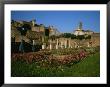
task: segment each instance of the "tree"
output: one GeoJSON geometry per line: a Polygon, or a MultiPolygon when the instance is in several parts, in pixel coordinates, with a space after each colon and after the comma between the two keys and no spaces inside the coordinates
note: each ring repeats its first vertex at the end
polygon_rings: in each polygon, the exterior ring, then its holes
{"type": "Polygon", "coordinates": [[[25,37],[27,30],[30,30],[31,28],[32,27],[28,24],[24,24],[20,27],[18,27],[16,28],[20,31],[21,35],[24,35],[25,37]]]}
{"type": "Polygon", "coordinates": [[[84,38],[86,39],[91,39],[91,35],[89,35],[84,38]]]}
{"type": "Polygon", "coordinates": [[[76,39],[76,35],[72,34],[71,35],[71,39],[76,39]]]}
{"type": "Polygon", "coordinates": [[[70,38],[71,37],[71,33],[65,33],[61,35],[62,37],[66,38],[70,38]]]}
{"type": "Polygon", "coordinates": [[[49,36],[49,29],[45,29],[45,36],[49,36]]]}
{"type": "Polygon", "coordinates": [[[83,40],[81,39],[85,39],[84,35],[79,35],[75,37],[77,38],[75,39],[83,40]]]}
{"type": "Polygon", "coordinates": [[[24,23],[22,27],[26,30],[30,30],[31,28],[30,24],[24,23]]]}

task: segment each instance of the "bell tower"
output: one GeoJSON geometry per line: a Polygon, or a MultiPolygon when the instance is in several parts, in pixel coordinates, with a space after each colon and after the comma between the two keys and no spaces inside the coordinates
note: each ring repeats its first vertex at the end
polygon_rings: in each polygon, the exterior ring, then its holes
{"type": "Polygon", "coordinates": [[[82,22],[79,22],[79,24],[78,29],[82,30],[82,22]]]}

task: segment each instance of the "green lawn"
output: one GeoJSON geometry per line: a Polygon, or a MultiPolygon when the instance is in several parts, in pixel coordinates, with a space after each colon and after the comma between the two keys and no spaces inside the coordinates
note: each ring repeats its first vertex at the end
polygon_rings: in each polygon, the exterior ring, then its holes
{"type": "Polygon", "coordinates": [[[16,77],[26,77],[24,76],[28,77],[32,76],[33,77],[59,77],[57,76],[64,77],[99,77],[100,75],[100,55],[101,54],[97,53],[93,55],[92,55],[81,61],[75,64],[73,64],[70,66],[71,65],[67,66],[65,65],[57,67],[41,67],[37,65],[37,63],[28,64],[24,62],[16,61],[18,62],[12,62],[11,65],[11,76],[16,77]]]}

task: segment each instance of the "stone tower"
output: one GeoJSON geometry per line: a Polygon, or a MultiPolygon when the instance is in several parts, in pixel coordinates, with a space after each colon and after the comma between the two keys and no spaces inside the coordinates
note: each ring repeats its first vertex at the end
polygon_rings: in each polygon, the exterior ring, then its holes
{"type": "Polygon", "coordinates": [[[79,24],[78,29],[82,30],[82,22],[79,22],[79,24]]]}
{"type": "Polygon", "coordinates": [[[30,22],[32,22],[32,26],[36,26],[35,25],[36,20],[35,19],[30,22]]]}

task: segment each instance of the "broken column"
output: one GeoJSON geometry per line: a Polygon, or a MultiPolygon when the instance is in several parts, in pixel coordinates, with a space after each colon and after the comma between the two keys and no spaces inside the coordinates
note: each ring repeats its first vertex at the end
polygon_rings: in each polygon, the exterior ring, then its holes
{"type": "Polygon", "coordinates": [[[63,50],[63,42],[61,40],[61,47],[63,50]]]}
{"type": "Polygon", "coordinates": [[[58,49],[58,45],[56,45],[56,49],[58,49]]]}
{"type": "Polygon", "coordinates": [[[35,40],[33,40],[32,50],[34,53],[35,49],[35,40]]]}
{"type": "Polygon", "coordinates": [[[52,48],[52,44],[50,42],[50,51],[52,48]]]}
{"type": "Polygon", "coordinates": [[[65,48],[67,48],[67,41],[65,39],[65,48]]]}
{"type": "Polygon", "coordinates": [[[76,49],[77,45],[76,42],[74,42],[74,46],[76,49]]]}
{"type": "Polygon", "coordinates": [[[50,51],[52,48],[51,39],[50,42],[50,46],[49,44],[50,51]]]}
{"type": "Polygon", "coordinates": [[[33,40],[33,45],[35,45],[35,40],[33,40]]]}
{"type": "Polygon", "coordinates": [[[57,40],[56,49],[58,49],[58,38],[57,40]]]}
{"type": "Polygon", "coordinates": [[[71,46],[71,40],[69,38],[69,49],[71,46]]]}
{"type": "Polygon", "coordinates": [[[88,43],[88,47],[90,47],[89,41],[88,43]]]}
{"type": "Polygon", "coordinates": [[[45,43],[43,43],[42,48],[43,49],[45,49],[45,43]]]}

